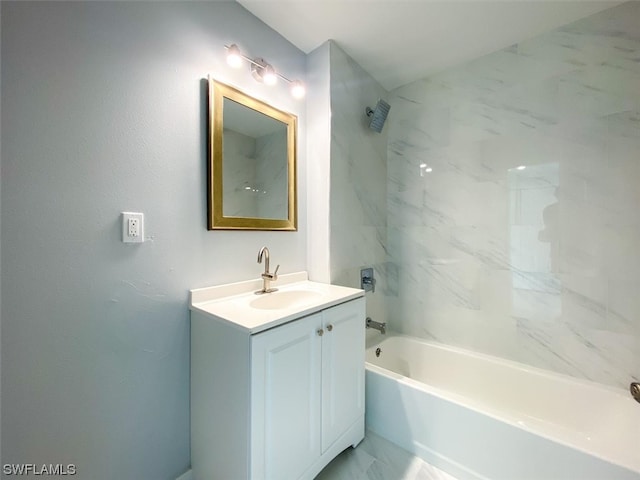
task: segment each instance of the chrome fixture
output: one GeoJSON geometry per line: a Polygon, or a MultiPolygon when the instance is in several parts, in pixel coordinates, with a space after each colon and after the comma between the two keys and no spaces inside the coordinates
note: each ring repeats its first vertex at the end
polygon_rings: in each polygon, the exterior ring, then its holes
{"type": "Polygon", "coordinates": [[[257,58],[252,61],[251,66],[251,72],[254,79],[260,83],[264,83],[268,85],[274,85],[277,83],[278,77],[276,74],[275,69],[262,58],[257,58]]]}
{"type": "Polygon", "coordinates": [[[265,271],[261,275],[263,282],[263,288],[254,293],[259,295],[266,293],[270,293],[274,292],[278,290],[277,288],[270,288],[270,281],[277,281],[278,278],[277,273],[280,266],[281,265],[277,265],[276,270],[272,273],[269,272],[269,249],[265,246],[259,250],[257,259],[257,263],[262,263],[263,256],[265,261],[265,271]]]}
{"type": "Polygon", "coordinates": [[[366,292],[371,291],[372,293],[375,292],[375,285],[376,281],[374,277],[374,272],[373,268],[362,268],[360,274],[361,272],[361,288],[366,292]]]}
{"type": "Polygon", "coordinates": [[[382,99],[379,99],[374,110],[369,107],[367,107],[365,111],[367,117],[372,117],[369,125],[370,129],[374,130],[375,132],[380,133],[382,130],[388,114],[390,110],[390,105],[382,99]]]}
{"type": "Polygon", "coordinates": [[[630,391],[633,398],[638,402],[640,402],[640,382],[632,382],[630,385],[630,391]]]}
{"type": "Polygon", "coordinates": [[[387,333],[386,332],[386,322],[381,322],[383,323],[377,322],[372,320],[371,317],[367,317],[366,320],[366,328],[372,328],[378,330],[383,334],[387,333]]]}
{"type": "Polygon", "coordinates": [[[251,58],[243,54],[235,43],[229,46],[225,45],[227,52],[227,64],[234,68],[240,68],[245,60],[250,63],[252,76],[257,81],[269,85],[275,85],[279,78],[289,83],[291,88],[291,93],[294,98],[299,99],[303,98],[306,93],[304,84],[299,80],[292,80],[277,72],[274,67],[262,58],[251,58]]]}

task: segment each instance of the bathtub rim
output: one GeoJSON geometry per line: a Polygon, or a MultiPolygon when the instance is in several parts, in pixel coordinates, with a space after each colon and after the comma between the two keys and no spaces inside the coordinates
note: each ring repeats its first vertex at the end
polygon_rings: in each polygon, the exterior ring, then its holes
{"type": "MultiPolygon", "coordinates": [[[[603,461],[631,471],[640,474],[640,460],[631,463],[625,459],[615,459],[603,454],[585,447],[583,435],[571,429],[562,427],[551,422],[546,422],[531,416],[531,420],[537,421],[538,427],[529,425],[518,419],[516,415],[506,414],[498,409],[493,409],[482,403],[474,402],[466,396],[427,384],[375,364],[365,360],[365,368],[370,371],[393,379],[398,382],[418,389],[426,393],[431,394],[443,400],[455,403],[489,417],[561,445],[569,447],[603,461]],[[572,433],[565,436],[555,436],[543,430],[542,424],[553,427],[557,430],[572,433]]],[[[367,346],[367,353],[383,345],[386,340],[397,337],[421,344],[480,359],[509,366],[518,370],[547,377],[551,377],[579,385],[604,390],[627,399],[628,393],[623,389],[568,375],[475,351],[391,331],[382,340],[367,346]]]]}

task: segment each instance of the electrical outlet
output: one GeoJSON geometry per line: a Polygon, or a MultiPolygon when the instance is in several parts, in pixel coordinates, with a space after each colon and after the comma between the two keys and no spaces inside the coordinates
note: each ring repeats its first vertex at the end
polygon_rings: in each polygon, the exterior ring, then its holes
{"type": "Polygon", "coordinates": [[[128,236],[131,237],[139,237],[139,220],[136,218],[129,218],[128,221],[128,236]]]}
{"type": "Polygon", "coordinates": [[[143,213],[122,212],[122,241],[126,243],[140,243],[144,242],[144,218],[143,213]]]}

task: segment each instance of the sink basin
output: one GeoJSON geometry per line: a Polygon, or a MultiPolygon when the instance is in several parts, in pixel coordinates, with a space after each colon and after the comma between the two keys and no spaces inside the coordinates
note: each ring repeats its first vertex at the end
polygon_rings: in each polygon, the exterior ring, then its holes
{"type": "Polygon", "coordinates": [[[263,286],[262,278],[191,290],[191,311],[228,323],[251,334],[256,334],[274,327],[332,306],[364,295],[363,290],[309,281],[306,271],[280,275],[274,287],[279,288],[276,292],[256,296],[254,292],[263,286]]]}
{"type": "Polygon", "coordinates": [[[284,291],[278,291],[271,293],[263,294],[248,303],[252,308],[266,310],[275,310],[302,307],[307,304],[317,302],[323,295],[319,292],[308,290],[288,290],[284,291]]]}

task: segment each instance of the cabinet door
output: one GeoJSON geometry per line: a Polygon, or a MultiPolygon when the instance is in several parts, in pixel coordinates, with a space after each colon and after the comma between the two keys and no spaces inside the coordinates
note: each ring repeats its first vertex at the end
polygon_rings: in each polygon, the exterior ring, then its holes
{"type": "Polygon", "coordinates": [[[296,479],[320,456],[320,403],[321,337],[318,333],[321,323],[321,314],[316,314],[256,335],[252,339],[251,474],[252,479],[271,479],[275,480],[296,479]]]}
{"type": "Polygon", "coordinates": [[[322,320],[324,332],[322,347],[322,448],[323,452],[360,417],[364,414],[364,385],[365,373],[364,368],[365,346],[365,308],[364,299],[357,299],[337,306],[324,311],[322,320]]]}

